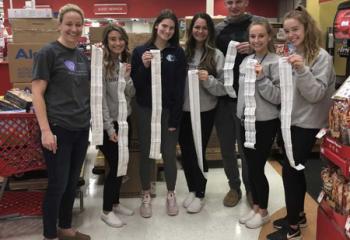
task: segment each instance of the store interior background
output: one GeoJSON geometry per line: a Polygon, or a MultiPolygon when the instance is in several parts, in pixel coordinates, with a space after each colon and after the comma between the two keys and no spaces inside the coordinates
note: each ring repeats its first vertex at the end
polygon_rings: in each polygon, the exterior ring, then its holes
{"type": "MultiPolygon", "coordinates": [[[[127,14],[123,15],[104,15],[103,18],[115,19],[119,22],[123,22],[125,29],[129,32],[139,33],[144,32],[150,32],[153,18],[158,15],[160,10],[166,8],[172,9],[180,19],[192,15],[197,12],[207,12],[214,16],[221,15],[226,15],[226,11],[224,7],[223,0],[170,0],[118,0],[114,1],[110,0],[78,0],[72,1],[62,0],[58,1],[52,0],[37,0],[36,5],[48,5],[52,8],[54,12],[58,12],[58,9],[65,4],[73,2],[78,5],[84,10],[86,18],[90,19],[91,22],[104,20],[100,16],[96,16],[93,11],[93,5],[99,3],[126,3],[128,8],[127,14]]],[[[303,4],[319,24],[323,32],[324,42],[326,42],[327,34],[327,29],[332,26],[337,7],[339,3],[345,0],[264,0],[250,0],[249,12],[257,15],[261,15],[269,18],[272,23],[280,23],[285,12],[286,12],[299,4],[303,4]]],[[[6,69],[6,58],[4,64],[0,64],[0,96],[12,85],[9,80],[8,67],[6,69]]],[[[335,53],[334,60],[334,64],[337,75],[340,79],[344,79],[349,76],[345,76],[345,59],[341,58],[335,53]]],[[[10,27],[6,14],[9,4],[9,0],[0,1],[0,14],[4,14],[6,28],[10,27]]],[[[13,8],[20,8],[24,6],[25,0],[13,0],[13,8]]],[[[213,202],[209,203],[208,209],[212,207],[212,212],[221,211],[221,209],[215,209],[213,202]]],[[[98,216],[94,215],[89,217],[91,222],[98,221],[98,216]]],[[[91,195],[101,194],[100,189],[96,192],[91,192],[91,195]]],[[[341,44],[337,42],[335,51],[336,53],[341,44]]],[[[314,196],[320,189],[312,189],[314,196]]],[[[312,181],[316,176],[311,176],[307,181],[312,181]]],[[[136,224],[146,224],[138,219],[136,224]]],[[[78,222],[86,221],[86,219],[79,218],[78,222]]],[[[153,224],[159,224],[159,220],[154,220],[153,224]]],[[[92,203],[86,202],[86,209],[92,203]]],[[[89,229],[90,225],[85,223],[85,228],[89,229]]],[[[273,195],[277,196],[284,193],[280,192],[273,195]]],[[[184,185],[181,179],[178,185],[184,185]]],[[[164,204],[161,198],[159,206],[164,204]]],[[[275,177],[269,168],[268,172],[275,177]]],[[[241,209],[239,213],[242,213],[246,209],[241,209]]],[[[125,232],[131,230],[124,230],[124,234],[130,234],[125,232]]],[[[217,174],[213,170],[212,175],[217,174]]],[[[200,217],[195,220],[201,221],[200,217]]],[[[216,200],[220,201],[221,196],[216,200]]],[[[88,34],[88,29],[84,31],[88,34]]],[[[311,184],[319,184],[317,182],[311,184]]],[[[111,230],[107,230],[107,234],[111,230]]]]}

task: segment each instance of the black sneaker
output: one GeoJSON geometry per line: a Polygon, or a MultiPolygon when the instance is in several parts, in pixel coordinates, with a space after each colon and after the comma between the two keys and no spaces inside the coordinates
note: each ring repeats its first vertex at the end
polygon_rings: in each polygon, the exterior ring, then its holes
{"type": "MultiPolygon", "coordinates": [[[[287,216],[283,217],[285,218],[276,219],[278,220],[273,221],[273,227],[277,229],[288,228],[289,226],[287,218],[287,216]]],[[[307,227],[307,222],[306,215],[304,214],[301,215],[299,219],[298,224],[300,228],[304,228],[307,227]]]]}
{"type": "Polygon", "coordinates": [[[302,237],[301,232],[299,227],[296,229],[295,229],[288,227],[288,229],[284,228],[278,230],[266,236],[267,240],[302,240],[302,237]]]}

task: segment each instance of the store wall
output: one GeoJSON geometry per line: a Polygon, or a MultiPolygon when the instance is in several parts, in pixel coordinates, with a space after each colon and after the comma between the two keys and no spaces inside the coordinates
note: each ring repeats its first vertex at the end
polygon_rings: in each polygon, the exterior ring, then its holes
{"type": "MultiPolygon", "coordinates": [[[[278,14],[278,12],[279,0],[263,0],[265,1],[259,0],[250,0],[249,3],[248,11],[256,15],[264,16],[270,18],[277,18],[278,14]]],[[[224,6],[224,0],[214,0],[214,15],[227,15],[227,11],[224,6]]]]}
{"type": "MultiPolygon", "coordinates": [[[[140,0],[73,0],[58,0],[60,1],[52,0],[36,0],[36,5],[49,5],[56,13],[62,5],[69,3],[74,3],[80,6],[83,10],[87,18],[101,18],[101,15],[97,16],[93,13],[93,5],[97,3],[127,3],[128,10],[128,14],[124,15],[103,15],[103,17],[130,18],[152,18],[158,15],[160,11],[165,8],[171,9],[176,13],[178,17],[190,16],[197,12],[202,11],[206,12],[206,1],[202,0],[148,0],[142,1],[142,4],[140,4],[140,0]]],[[[13,0],[13,8],[23,8],[25,0],[13,0]]],[[[9,6],[9,0],[4,0],[4,10],[7,17],[7,9],[9,6]]]]}
{"type": "MultiPolygon", "coordinates": [[[[326,33],[328,28],[328,27],[332,27],[337,8],[338,5],[342,2],[344,2],[344,0],[308,0],[307,3],[307,9],[309,12],[315,19],[319,24],[323,33],[323,40],[325,43],[327,35],[326,33]]],[[[344,58],[340,58],[337,54],[334,58],[334,64],[336,71],[337,75],[341,76],[345,75],[346,65],[346,61],[344,58]]],[[[336,45],[336,50],[341,46],[339,42],[336,45]]]]}
{"type": "MultiPolygon", "coordinates": [[[[36,0],[36,5],[50,5],[56,13],[61,6],[67,3],[74,3],[80,6],[84,11],[87,18],[96,18],[93,11],[93,4],[98,3],[127,3],[128,7],[128,15],[119,15],[118,18],[152,18],[158,15],[158,14],[161,9],[168,8],[172,9],[179,17],[190,16],[198,12],[206,12],[206,0],[144,0],[141,5],[139,0],[63,0],[57,1],[55,0],[36,0]]],[[[267,0],[263,1],[259,0],[250,0],[249,8],[248,11],[257,15],[265,16],[271,18],[276,18],[278,14],[278,4],[279,0],[267,0]]],[[[226,15],[227,11],[224,7],[224,0],[214,0],[214,15],[226,15]]],[[[23,8],[25,0],[13,0],[14,8],[23,8]]],[[[9,6],[9,0],[4,0],[4,9],[7,16],[7,9],[9,6]]],[[[107,15],[104,17],[116,17],[116,15],[109,16],[107,15]]]]}

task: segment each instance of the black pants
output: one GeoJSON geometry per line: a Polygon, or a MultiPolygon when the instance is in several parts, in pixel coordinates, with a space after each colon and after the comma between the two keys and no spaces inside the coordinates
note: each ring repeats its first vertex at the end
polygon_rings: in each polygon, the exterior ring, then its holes
{"type": "MultiPolygon", "coordinates": [[[[109,166],[109,170],[106,176],[104,184],[103,197],[103,210],[107,212],[111,212],[114,204],[119,204],[119,200],[120,190],[122,182],[123,176],[117,177],[118,163],[118,142],[114,142],[110,141],[109,137],[106,131],[104,131],[103,145],[98,147],[104,155],[105,159],[109,166]]],[[[117,134],[118,132],[118,123],[114,121],[114,128],[117,134]]]]}
{"type": "MultiPolygon", "coordinates": [[[[205,194],[205,190],[207,181],[199,167],[193,137],[190,112],[183,112],[182,120],[180,126],[179,141],[182,157],[182,163],[186,179],[189,191],[195,193],[197,198],[204,198],[205,194]]],[[[202,145],[203,167],[205,172],[209,171],[208,170],[207,161],[205,157],[206,148],[213,128],[215,116],[215,110],[209,110],[211,111],[201,112],[201,121],[202,141],[202,145]]]]}
{"type": "MultiPolygon", "coordinates": [[[[271,150],[271,148],[280,125],[279,119],[275,119],[267,121],[256,121],[255,128],[256,126],[256,140],[255,149],[245,148],[244,146],[244,153],[246,158],[248,169],[248,173],[251,190],[254,204],[259,206],[262,209],[267,209],[268,204],[269,192],[269,184],[264,171],[265,165],[271,150]]],[[[243,144],[245,140],[245,131],[243,127],[241,133],[243,144]]]]}
{"type": "MultiPolygon", "coordinates": [[[[288,221],[290,225],[297,225],[299,218],[299,213],[304,212],[304,202],[306,191],[306,181],[305,177],[304,170],[299,171],[291,167],[284,151],[284,158],[282,173],[284,187],[288,221]]],[[[291,133],[293,150],[293,154],[295,162],[295,165],[301,164],[305,166],[308,156],[311,152],[313,146],[314,146],[316,139],[315,137],[319,130],[320,129],[308,129],[292,126],[291,129],[291,133]]]]}
{"type": "Polygon", "coordinates": [[[77,184],[80,174],[82,165],[85,158],[88,145],[89,130],[75,131],[70,131],[57,126],[51,126],[52,133],[57,136],[57,147],[56,155],[44,148],[43,149],[44,156],[47,167],[48,177],[48,186],[43,205],[43,216],[44,238],[57,238],[57,218],[59,222],[58,224],[60,228],[65,229],[71,228],[72,216],[72,211],[76,192],[77,184]]]}

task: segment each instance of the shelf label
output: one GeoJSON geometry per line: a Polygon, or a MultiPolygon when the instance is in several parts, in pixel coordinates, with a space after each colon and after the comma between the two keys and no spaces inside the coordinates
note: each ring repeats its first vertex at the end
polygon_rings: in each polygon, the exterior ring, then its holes
{"type": "Polygon", "coordinates": [[[317,200],[319,204],[320,202],[321,204],[322,199],[323,200],[325,194],[326,193],[322,190],[319,195],[317,200]]]}

